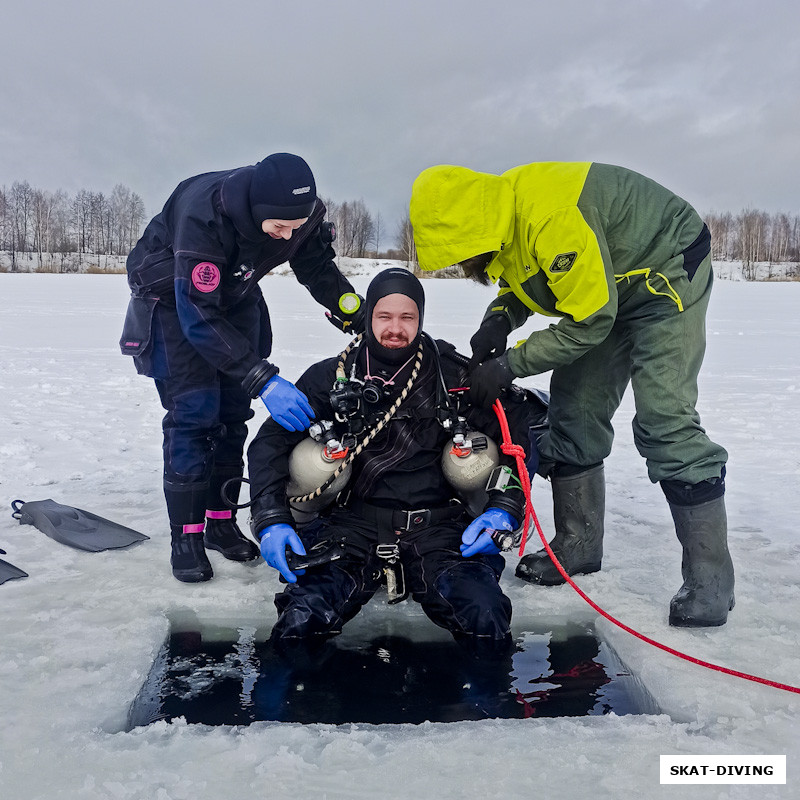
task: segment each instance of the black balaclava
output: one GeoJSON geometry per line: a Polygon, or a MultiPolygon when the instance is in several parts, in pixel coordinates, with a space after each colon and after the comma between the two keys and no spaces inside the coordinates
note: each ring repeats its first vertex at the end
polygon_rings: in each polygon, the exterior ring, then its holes
{"type": "Polygon", "coordinates": [[[287,153],[274,153],[254,166],[250,184],[249,199],[253,220],[259,228],[265,219],[295,220],[309,217],[314,209],[317,197],[314,177],[308,164],[299,156],[287,153]]]}
{"type": "Polygon", "coordinates": [[[381,271],[371,282],[367,290],[365,303],[366,327],[365,339],[371,358],[381,366],[398,366],[406,361],[417,352],[422,333],[425,301],[423,288],[419,280],[409,271],[399,266],[381,271]],[[390,349],[381,345],[375,337],[372,328],[372,317],[375,306],[380,299],[391,294],[402,294],[408,296],[415,302],[419,313],[419,324],[415,338],[406,347],[398,349],[390,349]]]}

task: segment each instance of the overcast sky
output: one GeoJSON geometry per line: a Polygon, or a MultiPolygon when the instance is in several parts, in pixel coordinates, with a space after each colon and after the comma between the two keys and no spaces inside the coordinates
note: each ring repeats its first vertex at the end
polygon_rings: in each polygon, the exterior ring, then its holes
{"type": "Polygon", "coordinates": [[[382,217],[389,239],[406,210],[412,181],[420,169],[448,162],[492,173],[535,160],[592,160],[625,165],[649,175],[692,202],[701,211],[739,211],[746,207],[800,213],[800,16],[796,0],[460,0],[451,3],[432,0],[305,0],[298,2],[263,0],[70,0],[66,2],[1,0],[3,74],[0,89],[0,187],[26,180],[37,189],[110,191],[119,182],[143,196],[149,216],[157,212],[175,185],[189,175],[253,163],[274,151],[297,152],[310,162],[321,194],[338,201],[360,199],[382,217]]]}

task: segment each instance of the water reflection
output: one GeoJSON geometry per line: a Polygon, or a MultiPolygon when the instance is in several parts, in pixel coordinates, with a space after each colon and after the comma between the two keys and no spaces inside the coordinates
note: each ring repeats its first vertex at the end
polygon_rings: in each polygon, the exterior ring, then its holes
{"type": "Polygon", "coordinates": [[[550,631],[522,633],[505,652],[468,653],[451,639],[416,641],[404,635],[388,634],[365,640],[344,637],[312,643],[290,643],[277,648],[268,642],[257,641],[255,628],[238,629],[235,641],[221,639],[218,634],[184,631],[171,633],[130,711],[128,729],[162,719],[185,718],[188,723],[244,725],[263,720],[306,723],[398,723],[445,722],[491,718],[517,718],[648,713],[658,712],[644,689],[588,625],[571,625],[550,631]]]}

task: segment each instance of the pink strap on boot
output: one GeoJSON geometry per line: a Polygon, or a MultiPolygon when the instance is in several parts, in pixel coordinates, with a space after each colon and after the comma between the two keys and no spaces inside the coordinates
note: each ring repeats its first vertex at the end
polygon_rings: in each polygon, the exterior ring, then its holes
{"type": "Polygon", "coordinates": [[[181,531],[185,534],[200,533],[204,532],[205,523],[198,523],[196,524],[184,525],[181,531]]]}

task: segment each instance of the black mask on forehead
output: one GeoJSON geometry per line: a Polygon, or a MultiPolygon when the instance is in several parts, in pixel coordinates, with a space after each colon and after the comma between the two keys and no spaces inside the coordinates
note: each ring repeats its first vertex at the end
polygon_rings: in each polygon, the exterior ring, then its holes
{"type": "Polygon", "coordinates": [[[373,279],[367,290],[365,306],[367,325],[365,336],[370,356],[382,364],[389,366],[399,366],[417,352],[422,332],[424,311],[424,292],[420,281],[410,272],[404,268],[396,267],[382,271],[373,279]],[[407,347],[397,349],[384,348],[375,338],[372,327],[372,318],[375,306],[380,299],[392,294],[402,294],[411,298],[417,306],[419,314],[419,324],[416,335],[407,347]]]}

